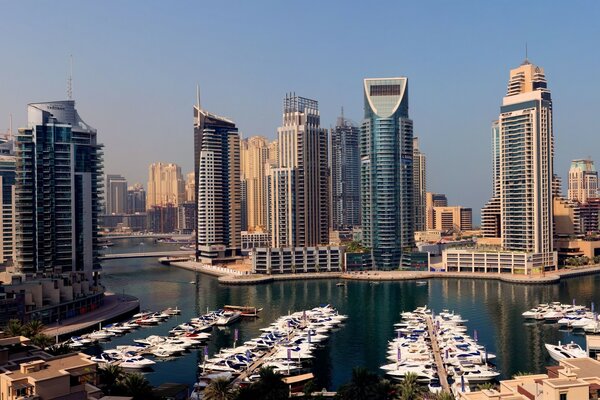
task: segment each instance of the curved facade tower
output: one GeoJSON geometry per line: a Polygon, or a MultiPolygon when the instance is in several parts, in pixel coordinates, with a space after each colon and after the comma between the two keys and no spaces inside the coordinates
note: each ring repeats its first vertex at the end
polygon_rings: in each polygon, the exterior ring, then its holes
{"type": "Polygon", "coordinates": [[[377,269],[396,269],[400,266],[403,254],[411,252],[414,245],[413,159],[413,122],[408,116],[408,80],[404,77],[397,78],[364,79],[364,118],[361,128],[361,202],[363,233],[363,245],[371,249],[373,262],[377,269]]]}

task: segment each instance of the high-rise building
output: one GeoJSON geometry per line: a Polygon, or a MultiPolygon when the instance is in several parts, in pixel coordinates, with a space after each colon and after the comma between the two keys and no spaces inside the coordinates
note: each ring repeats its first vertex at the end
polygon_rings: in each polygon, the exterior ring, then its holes
{"type": "Polygon", "coordinates": [[[273,165],[278,165],[279,155],[279,149],[278,140],[272,140],[268,145],[268,162],[273,165]]]}
{"type": "Polygon", "coordinates": [[[448,202],[447,198],[445,194],[441,194],[429,192],[426,192],[425,198],[426,218],[426,230],[434,230],[436,225],[434,209],[436,207],[448,207],[448,202]]]}
{"type": "Polygon", "coordinates": [[[433,208],[435,219],[435,225],[433,229],[443,231],[457,231],[455,232],[472,230],[472,209],[459,206],[441,206],[433,208]]]}
{"type": "Polygon", "coordinates": [[[146,211],[146,193],[142,185],[137,183],[128,188],[127,199],[127,213],[129,214],[142,213],[146,211]]]}
{"type": "Polygon", "coordinates": [[[178,220],[178,213],[179,207],[175,207],[171,203],[163,206],[154,206],[147,210],[147,226],[149,231],[156,233],[172,233],[176,231],[178,220]]]}
{"type": "Polygon", "coordinates": [[[414,246],[413,154],[413,123],[408,114],[408,79],[404,77],[397,78],[364,79],[364,104],[365,116],[361,128],[361,198],[363,245],[372,251],[373,265],[379,269],[396,269],[400,267],[403,254],[411,253],[414,246]]]}
{"type": "Polygon", "coordinates": [[[148,210],[156,206],[161,206],[172,205],[176,207],[183,202],[185,196],[184,183],[180,167],[176,164],[172,163],[165,163],[160,162],[149,165],[149,176],[146,199],[146,207],[148,210]]]}
{"type": "Polygon", "coordinates": [[[194,202],[195,204],[196,189],[195,182],[195,175],[193,171],[186,175],[185,188],[185,202],[194,202]]]}
{"type": "Polygon", "coordinates": [[[334,230],[349,229],[360,226],[360,151],[359,147],[360,139],[360,129],[354,124],[345,118],[343,114],[337,119],[336,125],[331,131],[331,210],[332,226],[334,230]]]}
{"type": "Polygon", "coordinates": [[[198,98],[198,104],[194,106],[194,138],[195,164],[197,224],[197,255],[203,262],[209,262],[237,256],[240,252],[241,246],[241,195],[240,172],[240,135],[234,122],[228,119],[208,112],[201,108],[198,98]]]}
{"type": "Polygon", "coordinates": [[[195,202],[184,202],[178,207],[177,212],[177,231],[181,234],[191,234],[195,230],[196,226],[197,216],[196,211],[195,202]]]}
{"type": "Polygon", "coordinates": [[[105,192],[106,214],[123,214],[127,213],[128,201],[127,182],[125,178],[120,175],[108,174],[106,175],[105,192]]]}
{"type": "Polygon", "coordinates": [[[0,247],[0,265],[13,260],[15,241],[15,214],[14,210],[15,204],[15,155],[0,155],[0,247]]]}
{"type": "Polygon", "coordinates": [[[272,226],[280,224],[286,230],[274,230],[271,235],[273,246],[303,247],[328,243],[329,235],[329,191],[328,146],[327,130],[320,127],[320,117],[317,101],[294,95],[286,95],[284,100],[283,123],[278,129],[278,168],[271,170],[271,177],[275,177],[276,182],[268,184],[275,190],[275,196],[270,196],[271,204],[275,201],[285,203],[287,208],[277,207],[269,210],[269,215],[273,222],[268,223],[272,226]],[[287,192],[290,198],[275,198],[287,192]],[[279,190],[284,187],[291,190],[279,190]]]}
{"type": "Polygon", "coordinates": [[[427,201],[426,196],[427,192],[426,183],[426,159],[425,154],[421,152],[418,139],[416,136],[413,140],[413,189],[414,201],[415,231],[422,231],[426,230],[427,210],[427,201]]]}
{"type": "Polygon", "coordinates": [[[102,168],[102,145],[97,142],[97,132],[80,118],[75,108],[75,101],[70,100],[28,104],[28,127],[20,129],[16,139],[16,185],[15,189],[16,235],[16,250],[15,263],[18,270],[26,273],[75,274],[89,282],[101,267],[98,256],[98,219],[100,208],[102,168]]]}
{"type": "Polygon", "coordinates": [[[268,161],[269,155],[269,145],[267,139],[261,136],[254,136],[241,141],[241,150],[240,154],[241,162],[241,176],[244,208],[242,211],[245,216],[246,230],[250,232],[259,231],[265,231],[267,224],[265,177],[265,166],[268,161]]]}
{"type": "Polygon", "coordinates": [[[595,168],[593,160],[588,159],[580,159],[578,160],[573,160],[570,167],[568,185],[568,199],[572,201],[576,201],[580,203],[587,203],[589,199],[598,198],[598,173],[595,168]]]}

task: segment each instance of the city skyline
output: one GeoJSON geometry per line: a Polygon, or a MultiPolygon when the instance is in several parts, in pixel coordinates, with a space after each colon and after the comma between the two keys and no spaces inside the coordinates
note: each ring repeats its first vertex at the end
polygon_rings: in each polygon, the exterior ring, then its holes
{"type": "Polygon", "coordinates": [[[318,44],[309,48],[316,56],[327,56],[328,64],[294,63],[291,52],[273,32],[283,27],[284,5],[251,7],[242,3],[222,6],[181,4],[177,6],[149,5],[141,15],[134,6],[124,5],[108,18],[102,18],[110,7],[64,4],[11,4],[7,6],[8,23],[1,28],[7,37],[16,32],[22,36],[18,46],[9,43],[8,51],[21,61],[6,65],[7,74],[17,77],[4,85],[6,96],[0,100],[0,129],[7,129],[9,112],[13,114],[13,127],[27,125],[22,103],[65,98],[69,54],[74,56],[73,93],[82,112],[90,116],[105,135],[107,173],[120,173],[131,182],[145,182],[147,164],[157,161],[180,163],[183,171],[192,171],[193,161],[190,152],[189,107],[194,101],[196,83],[200,84],[209,109],[217,109],[237,122],[243,138],[259,134],[273,140],[279,121],[279,98],[292,89],[320,102],[323,128],[333,126],[341,105],[345,107],[347,117],[359,123],[361,115],[361,80],[368,76],[407,76],[412,80],[411,113],[424,152],[428,155],[430,189],[447,194],[457,202],[479,210],[490,196],[488,131],[499,103],[496,94],[504,88],[506,70],[523,60],[527,41],[531,60],[546,67],[555,97],[561,100],[560,111],[554,116],[557,138],[556,171],[565,179],[571,159],[599,156],[586,149],[599,147],[600,139],[595,134],[592,110],[596,108],[598,83],[570,74],[575,63],[593,71],[600,65],[599,55],[584,50],[593,47],[599,28],[593,22],[600,11],[596,3],[584,9],[560,9],[552,3],[535,11],[540,18],[528,18],[534,5],[525,4],[523,14],[512,15],[510,6],[469,3],[461,5],[437,3],[435,15],[430,15],[431,4],[342,7],[340,3],[321,5],[315,19],[315,26],[328,26],[331,21],[346,20],[345,24],[360,24],[362,15],[378,14],[382,23],[372,32],[383,37],[380,44],[372,44],[349,29],[342,40],[321,27],[309,33],[306,42],[318,44]],[[203,57],[189,50],[199,46],[195,37],[210,37],[219,55],[236,51],[245,62],[221,68],[202,62],[203,57]],[[47,35],[57,38],[50,52],[17,22],[26,14],[32,23],[52,16],[59,22],[48,27],[47,35]],[[202,24],[192,23],[196,11],[231,16],[237,22],[231,31],[214,35],[217,17],[202,24]],[[410,38],[402,55],[379,55],[378,49],[391,45],[398,36],[410,38]],[[557,24],[576,17],[582,21],[574,30],[557,31],[542,29],[547,25],[557,24]],[[98,37],[89,15],[108,20],[111,35],[98,37]],[[151,23],[161,15],[167,16],[166,26],[177,28],[129,29],[151,23]],[[510,15],[512,29],[507,32],[486,21],[510,15]],[[336,56],[358,51],[362,46],[368,54],[349,64],[336,56]],[[402,27],[392,23],[399,11],[411,17],[402,27]],[[42,72],[35,64],[32,54],[43,55],[46,65],[42,72]],[[132,148],[139,149],[135,163],[131,163],[128,152],[132,148]],[[245,50],[250,39],[255,47],[253,53],[245,50]],[[466,141],[473,144],[467,149],[457,144],[466,141]],[[444,24],[446,17],[455,20],[456,24],[444,24]],[[453,149],[451,160],[444,149],[453,149]],[[272,24],[260,24],[267,18],[272,24]],[[585,139],[590,146],[580,146],[585,139]],[[145,118],[130,118],[137,114],[145,118]]]}

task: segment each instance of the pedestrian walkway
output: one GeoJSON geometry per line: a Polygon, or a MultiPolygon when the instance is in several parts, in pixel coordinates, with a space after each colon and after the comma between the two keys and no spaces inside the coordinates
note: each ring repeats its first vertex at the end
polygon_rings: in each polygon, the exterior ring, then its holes
{"type": "Polygon", "coordinates": [[[426,320],[429,336],[431,340],[431,344],[435,362],[437,367],[437,371],[442,388],[445,392],[450,393],[450,387],[448,383],[447,371],[444,366],[437,338],[437,334],[434,327],[432,318],[430,315],[426,315],[426,320]]]}

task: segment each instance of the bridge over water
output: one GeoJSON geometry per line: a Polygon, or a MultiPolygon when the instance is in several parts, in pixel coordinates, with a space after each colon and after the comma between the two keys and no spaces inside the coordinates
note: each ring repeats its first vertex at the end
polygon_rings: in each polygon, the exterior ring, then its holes
{"type": "Polygon", "coordinates": [[[178,250],[172,251],[167,250],[165,251],[154,251],[131,253],[123,253],[105,254],[100,256],[100,259],[105,260],[119,259],[138,258],[164,257],[168,257],[187,256],[192,255],[196,252],[188,250],[178,250]]]}

